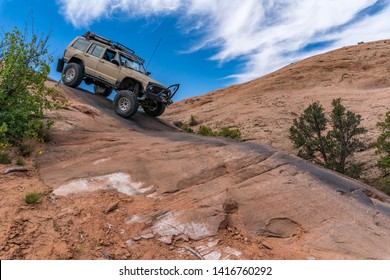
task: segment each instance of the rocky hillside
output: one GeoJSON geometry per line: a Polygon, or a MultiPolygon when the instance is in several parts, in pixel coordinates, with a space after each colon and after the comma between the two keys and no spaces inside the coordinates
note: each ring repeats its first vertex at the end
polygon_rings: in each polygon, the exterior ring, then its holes
{"type": "Polygon", "coordinates": [[[241,131],[244,141],[266,144],[290,153],[295,153],[292,144],[288,138],[292,120],[300,115],[307,106],[315,101],[319,101],[329,112],[332,99],[341,98],[344,107],[363,116],[362,125],[369,129],[365,138],[368,150],[357,155],[358,162],[364,163],[365,174],[362,175],[368,182],[372,182],[379,175],[375,167],[376,159],[375,151],[371,148],[379,133],[375,123],[384,120],[386,112],[390,110],[390,40],[350,46],[303,60],[289,65],[275,72],[244,84],[231,86],[205,95],[184,100],[172,105],[164,115],[164,119],[172,123],[176,121],[187,122],[192,114],[196,116],[200,124],[207,125],[214,129],[225,127],[237,128],[241,131]]]}
{"type": "MultiPolygon", "coordinates": [[[[33,158],[25,163],[29,172],[21,173],[16,172],[0,175],[1,204],[0,209],[0,259],[8,259],[390,259],[390,247],[383,244],[390,244],[390,198],[367,186],[311,164],[271,146],[247,142],[237,142],[221,138],[203,137],[182,132],[168,123],[139,112],[130,121],[116,116],[109,100],[84,91],[58,87],[69,98],[69,105],[62,110],[49,114],[49,118],[55,121],[52,133],[52,141],[38,147],[33,158]],[[23,199],[25,194],[34,191],[44,192],[44,197],[37,205],[27,205],[23,199]]],[[[180,104],[207,113],[206,108],[215,108],[214,100],[226,102],[226,108],[217,106],[220,111],[212,110],[207,114],[223,114],[233,122],[237,116],[247,119],[247,124],[261,131],[275,127],[275,132],[271,134],[276,137],[281,128],[260,118],[249,119],[251,111],[261,111],[259,106],[289,102],[277,91],[268,91],[260,94],[245,90],[248,84],[236,87],[237,97],[227,93],[234,88],[222,90],[195,100],[187,100],[180,104]],[[246,96],[264,101],[252,106],[247,115],[234,110],[243,110],[237,105],[247,101],[246,96]],[[279,95],[278,103],[265,97],[279,95]],[[228,103],[228,97],[237,100],[232,104],[228,103]]],[[[268,110],[269,118],[283,113],[290,117],[288,107],[268,110]]],[[[12,166],[0,166],[1,171],[12,166]]],[[[180,103],[173,110],[179,111],[180,103]]],[[[289,94],[300,94],[291,90],[289,94]]]]}

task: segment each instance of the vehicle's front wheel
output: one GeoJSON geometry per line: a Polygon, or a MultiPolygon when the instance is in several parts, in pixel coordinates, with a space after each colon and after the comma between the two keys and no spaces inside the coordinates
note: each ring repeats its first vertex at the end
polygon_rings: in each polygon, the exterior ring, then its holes
{"type": "Polygon", "coordinates": [[[107,97],[112,93],[113,89],[111,88],[99,85],[94,85],[94,92],[97,94],[102,96],[107,97]]]}
{"type": "Polygon", "coordinates": [[[138,110],[139,105],[138,100],[134,93],[132,91],[126,90],[122,90],[117,93],[114,99],[114,109],[117,114],[123,117],[128,118],[134,115],[138,110]]]}
{"type": "Polygon", "coordinates": [[[83,72],[83,67],[80,65],[76,63],[69,63],[65,68],[63,72],[62,79],[63,83],[68,86],[75,88],[79,86],[82,82],[84,73],[83,72]]]}
{"type": "Polygon", "coordinates": [[[154,104],[154,106],[147,106],[149,107],[144,106],[143,108],[146,114],[150,115],[151,116],[155,117],[159,116],[163,114],[165,110],[165,105],[160,102],[153,102],[154,104]]]}

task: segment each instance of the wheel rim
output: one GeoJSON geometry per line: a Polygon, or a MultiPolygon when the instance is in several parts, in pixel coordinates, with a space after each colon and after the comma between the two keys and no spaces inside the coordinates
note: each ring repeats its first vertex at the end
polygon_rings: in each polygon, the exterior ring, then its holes
{"type": "Polygon", "coordinates": [[[65,79],[68,81],[72,81],[75,78],[76,74],[75,70],[72,68],[68,69],[68,70],[65,75],[65,79]]]}
{"type": "Polygon", "coordinates": [[[129,110],[131,106],[129,105],[131,105],[128,99],[124,97],[120,98],[118,102],[118,106],[121,111],[125,111],[129,110]]]}

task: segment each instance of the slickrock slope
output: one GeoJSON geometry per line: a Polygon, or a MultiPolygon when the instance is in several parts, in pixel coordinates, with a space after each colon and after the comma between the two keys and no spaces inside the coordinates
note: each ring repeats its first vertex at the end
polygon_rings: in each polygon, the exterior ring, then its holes
{"type": "Polygon", "coordinates": [[[6,259],[196,259],[200,257],[206,259],[390,259],[390,202],[389,197],[365,185],[305,162],[298,158],[264,144],[242,143],[220,138],[203,137],[182,132],[164,121],[149,117],[140,112],[132,119],[126,120],[115,115],[110,100],[82,91],[60,86],[71,102],[66,109],[48,115],[54,120],[53,141],[40,147],[34,163],[29,163],[30,171],[25,174],[13,173],[1,176],[2,205],[0,209],[0,258],[6,259]],[[28,206],[22,201],[24,192],[38,189],[48,194],[37,206],[28,206]]]}
{"type": "MultiPolygon", "coordinates": [[[[365,136],[368,148],[372,146],[379,133],[375,123],[384,120],[386,112],[390,110],[390,40],[387,40],[345,47],[341,49],[309,58],[289,65],[268,75],[241,85],[236,85],[215,91],[205,95],[184,100],[173,104],[162,118],[172,123],[176,121],[188,122],[191,115],[195,115],[201,124],[209,126],[215,129],[226,127],[238,128],[242,133],[244,140],[269,145],[290,153],[294,153],[292,144],[288,137],[292,120],[300,115],[307,106],[315,101],[319,101],[329,113],[332,100],[341,97],[344,107],[363,116],[362,125],[366,127],[369,131],[365,136]]],[[[357,155],[358,162],[364,164],[365,174],[362,176],[370,182],[378,176],[378,171],[375,167],[377,157],[373,148],[357,155]]]]}

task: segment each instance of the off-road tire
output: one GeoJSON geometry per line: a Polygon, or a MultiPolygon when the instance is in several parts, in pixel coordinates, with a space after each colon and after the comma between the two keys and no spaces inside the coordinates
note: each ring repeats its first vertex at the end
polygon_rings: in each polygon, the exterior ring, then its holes
{"type": "Polygon", "coordinates": [[[99,85],[94,85],[94,90],[95,94],[101,95],[102,96],[107,97],[112,93],[113,89],[111,88],[99,85]]]}
{"type": "Polygon", "coordinates": [[[63,71],[62,78],[63,83],[68,86],[74,88],[78,87],[81,83],[83,79],[84,72],[82,66],[76,63],[69,63],[65,68],[63,71]]]}
{"type": "Polygon", "coordinates": [[[125,118],[128,118],[134,115],[138,110],[139,105],[137,97],[135,95],[132,91],[126,90],[120,90],[116,95],[114,99],[114,109],[117,114],[125,118]]]}
{"type": "Polygon", "coordinates": [[[155,107],[153,108],[147,107],[143,107],[143,109],[145,112],[147,114],[151,116],[155,117],[159,116],[163,114],[165,110],[165,105],[160,102],[155,102],[155,107]]]}

